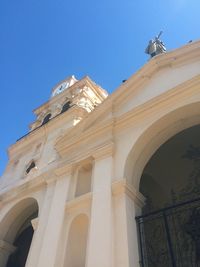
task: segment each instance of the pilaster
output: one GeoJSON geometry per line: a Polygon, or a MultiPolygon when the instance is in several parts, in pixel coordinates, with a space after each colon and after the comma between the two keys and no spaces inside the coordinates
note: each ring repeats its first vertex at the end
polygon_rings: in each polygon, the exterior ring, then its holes
{"type": "Polygon", "coordinates": [[[138,213],[141,209],[144,204],[144,198],[140,192],[137,192],[133,186],[128,184],[124,178],[122,180],[112,183],[112,189],[114,208],[114,238],[115,236],[114,243],[115,267],[139,267],[138,243],[137,234],[137,230],[135,218],[138,213]]]}
{"type": "Polygon", "coordinates": [[[43,238],[48,220],[49,218],[49,211],[51,206],[52,200],[54,194],[55,182],[56,181],[47,184],[45,190],[44,188],[44,192],[45,196],[44,201],[39,211],[39,217],[31,221],[33,229],[34,229],[33,239],[32,240],[31,245],[26,263],[26,267],[36,267],[38,262],[38,261],[41,251],[43,243],[43,238]]]}
{"type": "Polygon", "coordinates": [[[112,265],[112,205],[111,184],[112,178],[113,160],[112,156],[113,152],[112,146],[104,146],[94,153],[94,159],[93,182],[93,195],[91,217],[88,247],[87,262],[86,267],[111,267],[112,265]]]}
{"type": "Polygon", "coordinates": [[[58,246],[60,236],[64,218],[66,201],[67,200],[67,196],[69,189],[71,174],[72,166],[67,166],[63,168],[56,170],[52,177],[52,181],[54,181],[53,176],[55,177],[55,187],[48,218],[45,231],[43,237],[43,241],[37,267],[45,267],[43,266],[54,267],[55,265],[56,257],[58,246]]]}

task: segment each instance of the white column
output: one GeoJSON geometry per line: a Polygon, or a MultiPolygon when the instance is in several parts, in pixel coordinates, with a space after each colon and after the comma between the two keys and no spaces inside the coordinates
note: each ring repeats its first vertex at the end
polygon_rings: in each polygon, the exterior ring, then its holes
{"type": "Polygon", "coordinates": [[[45,196],[43,204],[39,209],[39,215],[37,223],[34,219],[34,223],[32,220],[32,225],[34,229],[33,239],[32,240],[28,256],[26,263],[26,267],[36,267],[39,257],[41,250],[43,239],[43,238],[48,220],[49,216],[49,213],[53,196],[55,187],[55,181],[51,181],[53,182],[47,184],[46,192],[44,192],[45,196]]]}
{"type": "Polygon", "coordinates": [[[111,184],[112,178],[113,160],[112,155],[102,155],[98,153],[93,157],[95,157],[95,161],[93,173],[93,194],[91,216],[88,247],[87,254],[87,267],[112,267],[112,205],[111,184]]]}
{"type": "Polygon", "coordinates": [[[48,220],[43,238],[43,242],[37,267],[55,267],[56,256],[57,252],[58,245],[64,218],[66,201],[68,192],[69,191],[69,187],[71,175],[68,169],[68,173],[62,174],[62,177],[59,177],[57,181],[56,180],[54,195],[52,201],[48,220]]]}
{"type": "Polygon", "coordinates": [[[15,247],[9,243],[3,240],[0,240],[0,265],[1,267],[5,267],[7,262],[10,255],[15,251],[16,247],[15,247]]]}
{"type": "Polygon", "coordinates": [[[115,224],[114,227],[115,243],[114,247],[115,255],[115,267],[140,267],[139,260],[139,255],[138,251],[139,247],[138,245],[137,228],[135,218],[144,203],[144,199],[142,195],[138,192],[131,186],[127,185],[125,180],[121,180],[121,181],[113,183],[112,187],[114,203],[114,220],[115,224]]]}

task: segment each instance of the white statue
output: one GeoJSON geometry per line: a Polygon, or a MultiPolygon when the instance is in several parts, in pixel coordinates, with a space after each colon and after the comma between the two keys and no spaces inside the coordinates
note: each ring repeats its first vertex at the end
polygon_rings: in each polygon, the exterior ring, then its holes
{"type": "Polygon", "coordinates": [[[164,44],[159,38],[161,36],[162,32],[163,31],[161,31],[158,36],[157,36],[152,40],[150,40],[148,45],[146,49],[145,48],[145,53],[149,54],[152,58],[153,57],[159,54],[164,53],[166,52],[166,48],[164,44]]]}

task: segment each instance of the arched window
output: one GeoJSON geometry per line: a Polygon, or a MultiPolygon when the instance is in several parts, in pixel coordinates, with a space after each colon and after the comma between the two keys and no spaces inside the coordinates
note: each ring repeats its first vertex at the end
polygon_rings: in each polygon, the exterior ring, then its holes
{"type": "Polygon", "coordinates": [[[26,174],[28,174],[32,169],[36,167],[36,165],[34,161],[32,161],[29,165],[27,169],[26,170],[26,174]]]}
{"type": "Polygon", "coordinates": [[[65,103],[62,108],[61,113],[63,113],[69,109],[70,107],[71,102],[69,101],[65,103]]]}
{"type": "Polygon", "coordinates": [[[47,123],[48,123],[51,117],[51,113],[48,113],[43,120],[42,125],[46,124],[47,123]]]}

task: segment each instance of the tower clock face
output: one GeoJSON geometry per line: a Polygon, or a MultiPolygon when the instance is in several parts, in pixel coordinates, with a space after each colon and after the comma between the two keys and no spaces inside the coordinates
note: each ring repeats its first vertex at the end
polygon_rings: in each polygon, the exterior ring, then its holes
{"type": "Polygon", "coordinates": [[[64,82],[58,86],[54,91],[52,95],[53,96],[55,96],[62,92],[67,88],[69,87],[69,83],[68,82],[64,82]]]}

